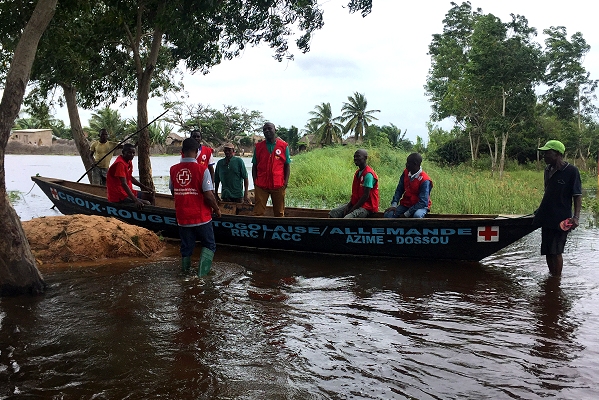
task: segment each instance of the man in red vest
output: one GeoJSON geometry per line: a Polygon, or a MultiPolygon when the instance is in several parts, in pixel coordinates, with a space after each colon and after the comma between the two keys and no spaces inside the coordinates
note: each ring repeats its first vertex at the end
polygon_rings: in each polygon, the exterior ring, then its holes
{"type": "Polygon", "coordinates": [[[276,130],[273,123],[267,122],[263,127],[263,132],[266,140],[256,144],[252,161],[252,174],[254,185],[255,203],[253,215],[259,216],[264,215],[269,196],[271,197],[273,206],[273,215],[276,217],[283,217],[285,205],[285,191],[287,187],[290,173],[290,157],[288,145],[285,141],[276,137],[276,130]]]}
{"type": "Polygon", "coordinates": [[[354,153],[354,163],[359,169],[355,172],[352,187],[352,193],[350,202],[334,209],[329,212],[330,218],[366,218],[378,211],[379,202],[378,177],[374,170],[367,164],[368,155],[366,150],[360,149],[354,153]]]}
{"type": "Polygon", "coordinates": [[[182,259],[181,263],[183,273],[189,272],[191,265],[191,258],[196,241],[200,241],[203,247],[201,252],[197,275],[201,277],[207,275],[210,270],[216,247],[212,223],[212,212],[220,218],[221,214],[213,192],[214,188],[211,177],[206,165],[201,165],[196,159],[198,151],[197,142],[194,138],[188,138],[183,141],[181,162],[170,168],[170,181],[169,185],[171,192],[174,196],[176,216],[181,242],[180,248],[182,259]]]}
{"type": "Polygon", "coordinates": [[[412,153],[407,158],[406,166],[400,178],[394,195],[390,207],[385,210],[384,217],[389,218],[423,218],[430,210],[431,204],[430,193],[433,186],[432,181],[428,175],[421,169],[422,157],[419,153],[412,153]]]}
{"type": "Polygon", "coordinates": [[[107,172],[106,178],[107,198],[109,202],[118,203],[131,203],[141,210],[144,205],[154,204],[154,192],[148,187],[140,183],[136,178],[132,176],[133,168],[132,160],[135,156],[135,148],[131,143],[127,143],[123,146],[122,155],[118,156],[114,163],[110,167],[107,172]],[[145,192],[137,191],[133,189],[133,184],[145,190],[145,192]]]}
{"type": "Polygon", "coordinates": [[[190,137],[196,140],[198,146],[197,161],[201,166],[207,166],[208,170],[210,171],[212,182],[214,182],[215,166],[215,161],[213,155],[214,150],[210,147],[202,144],[202,137],[200,129],[195,129],[190,132],[190,137]]]}

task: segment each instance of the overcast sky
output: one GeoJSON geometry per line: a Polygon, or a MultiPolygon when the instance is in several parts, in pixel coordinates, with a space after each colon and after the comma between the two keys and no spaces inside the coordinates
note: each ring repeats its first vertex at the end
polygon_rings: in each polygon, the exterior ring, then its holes
{"type": "MultiPolygon", "coordinates": [[[[238,58],[215,66],[208,75],[186,74],[184,81],[188,99],[181,93],[178,98],[190,103],[200,103],[220,109],[225,104],[261,111],[265,118],[278,126],[303,128],[315,106],[323,102],[330,102],[334,115],[340,115],[342,103],[356,91],[365,95],[370,109],[379,109],[377,125],[385,125],[391,123],[408,132],[407,136],[414,141],[417,135],[427,140],[426,123],[429,119],[431,109],[423,88],[430,65],[430,57],[426,54],[433,34],[442,32],[442,20],[451,6],[450,1],[433,0],[423,1],[373,0],[373,12],[363,19],[359,14],[350,14],[342,7],[348,0],[323,1],[325,27],[313,36],[310,53],[304,54],[294,51],[295,61],[278,62],[272,58],[273,51],[266,46],[248,49],[238,58]]],[[[510,13],[523,15],[539,33],[538,42],[543,42],[542,30],[551,26],[566,26],[569,37],[579,30],[591,48],[584,64],[593,79],[599,79],[599,33],[597,29],[596,14],[591,9],[592,2],[577,0],[563,1],[486,0],[472,2],[473,8],[482,8],[483,12],[493,14],[506,23],[510,18],[510,13]]],[[[150,100],[149,118],[153,119],[162,112],[159,100],[150,100]]],[[[123,117],[135,117],[135,105],[120,110],[123,117]]],[[[61,110],[56,116],[68,122],[66,111],[61,110]]],[[[82,119],[85,126],[90,114],[82,111],[82,119]]]]}

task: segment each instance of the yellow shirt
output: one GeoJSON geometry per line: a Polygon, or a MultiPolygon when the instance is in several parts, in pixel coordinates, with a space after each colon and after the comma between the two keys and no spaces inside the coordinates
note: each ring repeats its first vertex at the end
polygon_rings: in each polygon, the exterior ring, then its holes
{"type": "MultiPolygon", "coordinates": [[[[99,160],[116,147],[118,143],[110,141],[108,141],[105,143],[101,143],[98,141],[94,141],[90,147],[90,151],[93,151],[94,160],[97,162],[99,160]]],[[[96,165],[100,168],[109,168],[112,157],[112,155],[105,157],[101,162],[96,165]]]]}

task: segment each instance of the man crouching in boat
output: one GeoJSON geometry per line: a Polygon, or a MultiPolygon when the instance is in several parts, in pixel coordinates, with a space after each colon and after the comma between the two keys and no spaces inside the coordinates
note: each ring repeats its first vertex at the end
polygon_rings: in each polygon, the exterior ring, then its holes
{"type": "Polygon", "coordinates": [[[135,147],[129,143],[123,145],[122,153],[109,168],[106,177],[107,198],[109,202],[118,203],[133,203],[138,209],[142,209],[144,205],[154,204],[154,192],[148,187],[140,183],[137,179],[132,176],[133,170],[133,166],[132,161],[135,156],[135,147]],[[132,188],[132,183],[146,191],[138,192],[132,188]]]}
{"type": "Polygon", "coordinates": [[[216,248],[212,223],[212,212],[220,217],[221,213],[213,192],[214,188],[210,172],[207,165],[200,165],[196,160],[198,149],[196,139],[188,138],[183,141],[182,148],[183,156],[180,163],[170,167],[170,180],[169,187],[174,197],[176,215],[181,243],[180,249],[182,258],[181,264],[184,274],[191,269],[191,256],[195,247],[196,240],[200,240],[202,247],[197,274],[201,278],[209,273],[216,248]]]}
{"type": "Polygon", "coordinates": [[[419,153],[412,153],[407,157],[406,166],[400,178],[394,195],[391,202],[391,206],[384,211],[384,218],[423,218],[429,212],[431,205],[430,193],[433,185],[432,181],[428,175],[421,169],[422,157],[419,153]]]}
{"type": "Polygon", "coordinates": [[[360,149],[354,153],[354,162],[358,169],[354,175],[350,202],[334,209],[329,212],[329,217],[334,218],[366,218],[378,211],[379,200],[378,181],[378,177],[374,170],[367,164],[368,155],[366,150],[360,149]]]}

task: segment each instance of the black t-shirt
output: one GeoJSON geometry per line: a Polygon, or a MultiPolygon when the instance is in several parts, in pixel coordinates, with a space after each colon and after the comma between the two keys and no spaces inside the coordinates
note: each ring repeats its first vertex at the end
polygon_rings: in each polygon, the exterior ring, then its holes
{"type": "Polygon", "coordinates": [[[578,169],[569,163],[565,163],[563,167],[550,176],[550,166],[547,166],[544,172],[545,184],[545,190],[543,198],[539,207],[535,214],[534,223],[537,226],[555,229],[559,229],[559,223],[563,220],[572,217],[573,196],[582,195],[582,189],[580,175],[578,169]]]}

